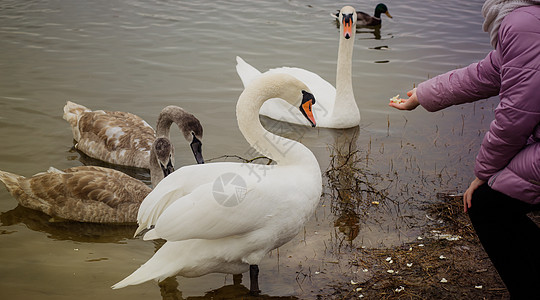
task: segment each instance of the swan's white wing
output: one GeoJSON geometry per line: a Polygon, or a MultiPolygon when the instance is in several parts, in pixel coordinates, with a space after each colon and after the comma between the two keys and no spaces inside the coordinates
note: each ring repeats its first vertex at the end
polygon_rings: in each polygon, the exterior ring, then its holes
{"type": "Polygon", "coordinates": [[[177,241],[189,239],[214,239],[227,237],[242,234],[259,229],[263,223],[263,219],[267,211],[261,207],[255,210],[244,209],[245,206],[252,206],[247,204],[230,207],[223,206],[214,199],[212,193],[212,183],[201,187],[192,193],[183,197],[169,206],[160,216],[154,228],[145,237],[145,239],[161,238],[171,241],[177,241]]]}
{"type": "MultiPolygon", "coordinates": [[[[307,85],[311,92],[315,97],[317,103],[313,107],[313,111],[316,121],[321,124],[325,123],[325,119],[329,118],[333,110],[336,96],[336,90],[334,86],[316,74],[301,68],[282,67],[269,70],[263,74],[272,73],[283,73],[291,75],[295,77],[307,85]]],[[[260,114],[278,120],[296,124],[300,124],[310,126],[311,124],[305,118],[297,108],[293,108],[289,103],[281,99],[274,98],[265,102],[260,110],[260,114]]],[[[245,87],[255,78],[262,73],[246,62],[241,58],[237,56],[237,72],[241,79],[245,87]]]]}
{"type": "Polygon", "coordinates": [[[281,174],[268,171],[267,175],[261,179],[249,174],[249,170],[244,167],[243,172],[219,174],[212,182],[200,186],[188,194],[173,202],[161,213],[154,227],[144,239],[162,238],[171,241],[177,241],[189,239],[214,239],[240,235],[257,230],[266,226],[271,219],[277,214],[286,214],[287,209],[283,209],[283,203],[296,202],[302,202],[303,195],[296,195],[294,183],[281,174]]]}
{"type": "MultiPolygon", "coordinates": [[[[293,76],[305,83],[315,97],[316,103],[313,107],[313,114],[319,126],[327,118],[329,118],[333,109],[336,95],[336,90],[330,83],[314,73],[303,69],[297,68],[283,67],[268,70],[266,73],[285,73],[293,76]]],[[[300,124],[309,126],[310,124],[297,108],[293,107],[284,100],[274,98],[265,102],[260,110],[260,114],[270,117],[277,120],[284,121],[296,124],[300,124]]]]}
{"type": "MultiPolygon", "coordinates": [[[[294,76],[308,86],[312,94],[314,94],[318,105],[325,105],[327,110],[331,109],[335,100],[336,92],[335,87],[330,83],[322,78],[317,74],[304,69],[291,67],[282,67],[278,68],[274,68],[267,71],[263,74],[270,73],[285,73],[294,76]]],[[[236,65],[237,72],[241,79],[245,88],[257,75],[258,77],[262,73],[246,62],[241,58],[237,56],[237,67],[236,65]]],[[[278,112],[283,113],[283,110],[278,112]]],[[[268,103],[268,101],[264,104],[268,103]]]]}
{"type": "Polygon", "coordinates": [[[238,55],[236,58],[237,62],[236,69],[239,76],[245,88],[250,82],[252,81],[251,80],[261,74],[261,72],[257,70],[257,69],[250,65],[241,58],[238,55]]]}
{"type": "Polygon", "coordinates": [[[242,164],[225,162],[221,163],[204,164],[184,166],[165,177],[148,195],[141,204],[137,216],[137,221],[139,226],[134,235],[138,234],[143,230],[148,228],[156,224],[157,220],[164,210],[172,203],[200,186],[215,180],[216,174],[220,174],[226,171],[231,173],[242,164]]]}
{"type": "Polygon", "coordinates": [[[285,73],[291,75],[295,77],[307,85],[311,92],[315,96],[316,102],[316,106],[325,105],[329,108],[333,107],[333,102],[334,104],[336,94],[336,90],[334,86],[330,83],[315,73],[304,69],[299,68],[287,67],[269,69],[266,73],[285,73]]]}

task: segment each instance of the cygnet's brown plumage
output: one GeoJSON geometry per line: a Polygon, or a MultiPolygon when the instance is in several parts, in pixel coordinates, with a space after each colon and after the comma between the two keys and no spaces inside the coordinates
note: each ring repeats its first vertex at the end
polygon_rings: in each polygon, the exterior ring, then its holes
{"type": "MultiPolygon", "coordinates": [[[[46,172],[39,173],[29,178],[0,170],[0,179],[12,195],[22,206],[40,211],[54,217],[82,222],[103,223],[135,223],[138,210],[141,202],[150,193],[151,188],[141,181],[114,169],[94,166],[78,166],[61,171],[52,167],[46,172]]],[[[165,175],[171,172],[173,162],[165,163],[167,167],[164,173],[157,163],[164,159],[155,159],[156,167],[151,169],[152,184],[156,185],[165,175]]],[[[170,156],[166,154],[168,160],[170,156]]]]}
{"type": "MultiPolygon", "coordinates": [[[[94,166],[78,166],[61,171],[51,167],[47,172],[39,173],[29,178],[0,170],[0,179],[5,185],[8,190],[22,206],[41,211],[51,216],[74,221],[98,223],[135,223],[140,204],[152,189],[144,183],[117,170],[94,166]]],[[[155,139],[150,148],[150,154],[147,159],[150,170],[152,183],[154,187],[166,176],[174,171],[174,148],[167,137],[162,136],[155,139]]],[[[160,115],[159,120],[163,123],[157,127],[168,135],[171,122],[163,120],[169,120],[171,112],[178,111],[178,107],[169,106],[164,109],[160,115]]],[[[189,125],[188,128],[192,128],[196,125],[189,125]]],[[[200,125],[197,119],[196,124],[200,125]]]]}
{"type": "Polygon", "coordinates": [[[81,105],[68,101],[64,108],[63,118],[70,123],[76,143],[75,147],[90,157],[114,164],[149,169],[150,148],[155,138],[162,136],[169,138],[169,129],[172,122],[177,124],[188,142],[192,143],[192,149],[197,162],[202,163],[202,154],[200,148],[203,132],[201,124],[195,116],[176,106],[168,106],[162,111],[167,111],[167,114],[160,114],[156,131],[146,122],[141,118],[133,114],[125,112],[97,110],[93,111],[81,105]]]}

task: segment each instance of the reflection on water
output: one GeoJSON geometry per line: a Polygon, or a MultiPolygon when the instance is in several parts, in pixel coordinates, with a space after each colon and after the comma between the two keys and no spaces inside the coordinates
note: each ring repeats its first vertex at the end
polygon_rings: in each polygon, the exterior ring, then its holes
{"type": "Polygon", "coordinates": [[[24,224],[27,228],[36,231],[46,233],[49,238],[56,240],[69,240],[78,242],[97,243],[117,243],[132,237],[137,225],[111,225],[92,223],[86,223],[63,220],[57,220],[39,211],[33,210],[19,205],[10,211],[0,213],[0,221],[2,226],[12,226],[20,223],[24,224]]]}
{"type": "Polygon", "coordinates": [[[388,205],[387,202],[392,200],[388,197],[388,185],[380,186],[384,179],[380,174],[372,172],[369,167],[371,162],[370,153],[364,149],[359,149],[357,141],[359,131],[359,127],[336,137],[335,141],[330,150],[330,162],[325,174],[328,186],[331,211],[335,216],[334,226],[337,227],[342,234],[345,241],[351,242],[357,238],[360,232],[362,224],[366,224],[366,220],[371,213],[388,205]]]}
{"type": "MultiPolygon", "coordinates": [[[[371,29],[373,30],[369,30],[369,27],[365,27],[364,29],[357,29],[356,32],[358,34],[373,34],[375,40],[381,40],[381,25],[377,25],[379,26],[373,26],[371,29]]],[[[365,39],[367,38],[366,36],[368,35],[364,35],[359,38],[361,39],[365,39]]]]}
{"type": "Polygon", "coordinates": [[[230,285],[226,285],[220,288],[207,292],[206,292],[204,296],[195,296],[183,298],[169,298],[164,296],[163,299],[183,299],[187,300],[222,299],[266,299],[270,300],[287,299],[293,300],[299,298],[292,296],[273,296],[262,294],[255,296],[251,294],[248,288],[241,284],[241,277],[230,285]]]}
{"type": "Polygon", "coordinates": [[[330,189],[331,205],[331,210],[337,218],[334,222],[334,226],[338,228],[344,234],[346,241],[352,241],[358,236],[360,227],[360,214],[364,215],[359,209],[364,202],[362,198],[362,193],[358,193],[358,186],[357,175],[362,175],[361,170],[357,169],[358,159],[360,154],[357,149],[357,142],[358,129],[348,138],[342,138],[341,141],[337,140],[333,149],[331,149],[331,160],[328,169],[325,174],[327,176],[330,189]]]}

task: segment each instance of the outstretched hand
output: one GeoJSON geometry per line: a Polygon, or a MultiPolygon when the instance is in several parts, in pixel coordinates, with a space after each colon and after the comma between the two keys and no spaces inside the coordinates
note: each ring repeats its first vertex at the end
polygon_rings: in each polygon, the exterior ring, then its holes
{"type": "Polygon", "coordinates": [[[476,177],[471,183],[469,187],[465,192],[463,198],[464,208],[464,212],[467,212],[468,208],[470,208],[472,204],[472,196],[475,190],[479,187],[485,183],[485,181],[481,180],[476,177]]]}
{"type": "Polygon", "coordinates": [[[416,88],[414,88],[414,89],[407,92],[408,99],[396,99],[399,101],[390,101],[389,106],[393,107],[400,110],[414,110],[419,104],[416,94],[416,88]]]}

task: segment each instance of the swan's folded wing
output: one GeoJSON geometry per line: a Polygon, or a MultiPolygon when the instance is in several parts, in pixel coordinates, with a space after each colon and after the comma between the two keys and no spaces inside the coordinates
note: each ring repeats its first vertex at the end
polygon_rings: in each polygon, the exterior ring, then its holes
{"type": "Polygon", "coordinates": [[[257,69],[250,65],[241,58],[238,55],[236,58],[237,62],[236,69],[239,76],[245,88],[253,79],[261,74],[261,72],[257,70],[257,69]]]}
{"type": "Polygon", "coordinates": [[[144,239],[150,239],[158,237],[171,241],[177,241],[189,239],[215,239],[237,235],[257,230],[265,225],[272,217],[275,205],[272,200],[275,196],[271,194],[276,191],[275,187],[268,189],[254,188],[250,184],[246,187],[236,186],[234,190],[227,192],[216,189],[215,184],[209,183],[196,189],[191,193],[172,203],[159,217],[152,232],[144,239]]]}
{"type": "Polygon", "coordinates": [[[175,201],[180,198],[185,194],[185,191],[181,189],[175,189],[173,190],[157,190],[159,191],[154,190],[146,197],[139,208],[137,216],[138,227],[134,235],[137,236],[141,232],[146,229],[151,228],[157,221],[160,216],[167,207],[175,201]]]}
{"type": "Polygon", "coordinates": [[[106,147],[108,151],[114,150],[125,149],[129,150],[134,149],[138,149],[138,151],[150,151],[152,143],[155,138],[155,131],[148,123],[138,116],[128,112],[110,111],[95,111],[94,113],[83,115],[79,121],[79,128],[86,129],[80,134],[85,135],[93,141],[97,138],[101,141],[102,147],[106,147]]]}
{"type": "Polygon", "coordinates": [[[144,199],[139,208],[137,216],[137,221],[139,225],[134,235],[136,236],[143,230],[150,228],[157,222],[157,220],[164,210],[172,203],[186,194],[189,193],[190,189],[187,185],[180,184],[185,181],[185,172],[183,172],[183,167],[164,178],[144,199]]]}
{"type": "Polygon", "coordinates": [[[185,166],[177,170],[163,179],[142,202],[138,212],[137,219],[139,226],[135,234],[136,235],[145,229],[151,228],[157,221],[165,210],[173,203],[201,186],[214,181],[220,175],[225,172],[234,172],[238,168],[242,168],[239,163],[222,162],[220,163],[204,164],[185,166]]]}

